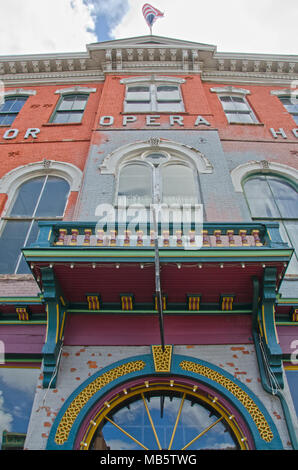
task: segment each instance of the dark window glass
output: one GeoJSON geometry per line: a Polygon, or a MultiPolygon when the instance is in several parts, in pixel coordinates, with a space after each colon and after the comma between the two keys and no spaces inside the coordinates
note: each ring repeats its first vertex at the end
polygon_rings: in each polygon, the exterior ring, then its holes
{"type": "Polygon", "coordinates": [[[288,383],[290,391],[294,405],[297,417],[298,417],[298,370],[286,370],[286,376],[288,383]]]}
{"type": "Polygon", "coordinates": [[[3,224],[0,240],[0,273],[28,273],[29,269],[21,253],[21,249],[30,245],[36,240],[38,233],[38,219],[44,217],[52,217],[63,216],[69,190],[69,185],[64,179],[52,176],[42,176],[30,180],[26,182],[20,187],[14,203],[6,219],[3,224]]]}
{"type": "Polygon", "coordinates": [[[27,97],[6,97],[4,103],[0,105],[0,125],[11,125],[26,101],[27,97]]]}
{"type": "Polygon", "coordinates": [[[287,274],[298,273],[298,253],[297,249],[298,239],[298,192],[287,182],[279,178],[273,176],[257,175],[247,180],[244,185],[245,193],[250,210],[253,219],[272,219],[279,222],[281,238],[296,250],[292,258],[287,271],[287,274]]]}

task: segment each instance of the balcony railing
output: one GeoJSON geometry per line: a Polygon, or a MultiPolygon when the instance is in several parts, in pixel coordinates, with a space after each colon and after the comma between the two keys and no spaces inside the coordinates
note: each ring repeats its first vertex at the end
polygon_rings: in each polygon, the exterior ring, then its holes
{"type": "Polygon", "coordinates": [[[219,248],[273,248],[277,249],[284,248],[289,248],[280,236],[278,223],[203,223],[199,230],[191,224],[181,228],[171,222],[166,226],[159,222],[157,233],[147,224],[137,224],[133,228],[127,224],[115,223],[112,227],[107,225],[99,228],[97,222],[61,222],[43,221],[38,223],[40,231],[36,242],[32,244],[30,248],[36,248],[87,247],[104,249],[108,248],[121,248],[126,249],[133,248],[152,249],[157,236],[159,248],[183,249],[188,248],[198,249],[219,248]]]}

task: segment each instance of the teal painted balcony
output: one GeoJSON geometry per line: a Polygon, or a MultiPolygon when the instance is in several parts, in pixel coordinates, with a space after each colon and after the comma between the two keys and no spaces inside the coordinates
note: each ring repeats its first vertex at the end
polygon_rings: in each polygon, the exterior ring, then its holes
{"type": "Polygon", "coordinates": [[[28,263],[37,259],[48,260],[55,259],[68,262],[75,261],[85,262],[100,259],[107,261],[123,260],[128,261],[154,261],[155,251],[155,240],[158,241],[160,260],[200,261],[225,259],[226,261],[243,260],[257,261],[268,260],[288,263],[292,255],[293,250],[281,239],[278,223],[204,223],[199,229],[193,224],[183,225],[182,229],[175,224],[171,223],[166,225],[161,223],[157,225],[158,229],[156,235],[150,224],[138,224],[133,227],[128,224],[116,223],[112,226],[106,225],[100,228],[96,222],[55,222],[43,221],[38,223],[40,230],[36,242],[22,251],[28,263]]]}
{"type": "MultiPolygon", "coordinates": [[[[158,248],[180,249],[223,248],[285,249],[290,247],[281,239],[278,223],[255,223],[205,223],[198,229],[192,224],[185,224],[182,228],[172,223],[166,224],[158,223],[158,248]]],[[[72,248],[76,247],[81,248],[99,248],[150,249],[154,248],[156,233],[149,224],[137,224],[133,225],[116,223],[112,225],[106,225],[99,228],[97,222],[57,222],[41,221],[39,225],[39,235],[36,241],[30,248],[72,248]]]]}

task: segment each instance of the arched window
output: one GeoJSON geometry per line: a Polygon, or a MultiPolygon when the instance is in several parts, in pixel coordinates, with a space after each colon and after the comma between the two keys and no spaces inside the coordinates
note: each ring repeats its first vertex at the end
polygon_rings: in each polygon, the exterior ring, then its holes
{"type": "Polygon", "coordinates": [[[118,204],[125,195],[127,204],[137,203],[148,206],[152,203],[179,204],[194,204],[198,203],[198,193],[196,185],[195,174],[193,168],[182,163],[171,162],[171,156],[160,153],[149,153],[142,157],[144,162],[136,161],[128,163],[120,169],[118,192],[118,204]]]}
{"type": "Polygon", "coordinates": [[[235,450],[246,449],[237,432],[232,427],[232,416],[227,414],[225,410],[215,410],[212,401],[207,402],[205,397],[187,393],[183,388],[178,391],[171,390],[164,387],[154,389],[150,392],[145,386],[139,392],[135,392],[115,406],[111,405],[110,410],[98,424],[89,448],[91,450],[103,450],[108,448],[112,450],[159,450],[163,449],[174,450],[199,450],[206,449],[235,450]]]}
{"type": "Polygon", "coordinates": [[[271,220],[278,221],[280,225],[280,231],[283,238],[286,241],[296,250],[290,263],[287,273],[298,273],[298,193],[292,184],[285,180],[272,175],[257,174],[247,179],[244,185],[244,189],[251,215],[254,220],[271,220]]]}
{"type": "Polygon", "coordinates": [[[190,167],[182,164],[171,164],[162,166],[161,170],[162,190],[162,202],[169,204],[175,203],[186,204],[193,204],[197,203],[195,181],[193,171],[190,167]]]}
{"type": "Polygon", "coordinates": [[[152,196],[151,169],[148,165],[144,164],[135,163],[131,163],[123,167],[119,181],[118,198],[123,199],[121,198],[126,197],[127,204],[134,204],[134,203],[147,205],[151,204],[152,196]]]}
{"type": "Polygon", "coordinates": [[[63,216],[69,191],[69,185],[67,181],[59,177],[46,175],[33,178],[23,183],[19,188],[10,209],[4,219],[0,239],[0,250],[1,254],[0,265],[0,273],[16,273],[20,274],[29,272],[29,270],[20,250],[24,247],[29,245],[37,239],[38,229],[38,220],[51,219],[63,216]]]}

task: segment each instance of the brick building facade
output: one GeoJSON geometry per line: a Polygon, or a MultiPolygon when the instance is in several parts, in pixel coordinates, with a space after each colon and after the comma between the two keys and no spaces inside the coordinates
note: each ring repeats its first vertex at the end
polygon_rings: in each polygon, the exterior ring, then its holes
{"type": "Polygon", "coordinates": [[[26,434],[25,449],[224,449],[297,449],[297,395],[298,243],[298,111],[295,91],[298,78],[298,56],[218,53],[215,46],[150,36],[87,45],[86,53],[0,57],[0,67],[5,99],[0,109],[0,208],[2,212],[0,246],[0,336],[3,360],[0,366],[3,406],[2,430],[26,434]],[[162,205],[161,218],[154,225],[147,208],[162,205]],[[23,395],[23,422],[17,420],[15,405],[23,395]],[[166,220],[168,208],[174,213],[174,219],[166,220]],[[178,213],[184,217],[179,226],[178,213]]]}

